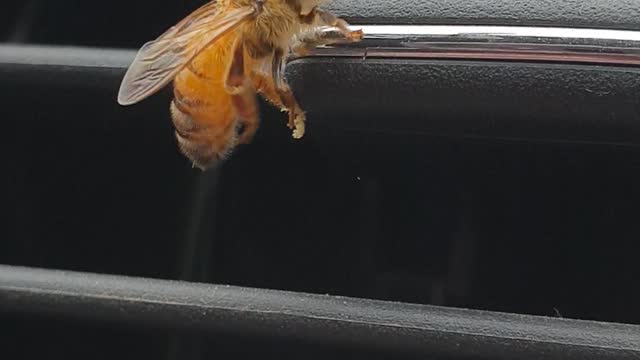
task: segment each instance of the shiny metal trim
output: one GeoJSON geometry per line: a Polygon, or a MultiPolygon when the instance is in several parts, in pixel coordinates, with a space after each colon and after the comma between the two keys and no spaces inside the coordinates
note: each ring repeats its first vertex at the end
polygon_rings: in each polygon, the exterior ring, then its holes
{"type": "MultiPolygon", "coordinates": [[[[373,25],[357,26],[353,25],[353,29],[362,29],[365,35],[361,42],[353,43],[339,43],[329,46],[321,46],[298,58],[311,57],[341,57],[366,59],[373,58],[453,59],[551,62],[568,63],[583,63],[613,65],[640,66],[640,31],[578,28],[508,26],[480,26],[462,25],[458,26],[438,25],[373,25]]],[[[323,36],[330,38],[339,36],[335,29],[323,29],[323,36]]]]}

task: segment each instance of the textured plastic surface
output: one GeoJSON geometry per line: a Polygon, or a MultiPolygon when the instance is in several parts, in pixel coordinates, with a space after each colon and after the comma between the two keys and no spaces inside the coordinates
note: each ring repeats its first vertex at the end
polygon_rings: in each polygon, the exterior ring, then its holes
{"type": "Polygon", "coordinates": [[[428,354],[455,354],[456,358],[474,357],[497,359],[635,359],[640,355],[640,326],[587,322],[405,304],[326,296],[166,281],[14,267],[0,266],[0,309],[7,311],[66,314],[70,316],[141,325],[145,324],[281,336],[330,343],[354,343],[366,347],[377,347],[428,354]]]}
{"type": "Polygon", "coordinates": [[[302,59],[289,64],[288,78],[312,121],[319,127],[327,126],[361,132],[378,132],[387,134],[400,132],[455,136],[525,139],[548,142],[593,142],[635,145],[640,142],[640,96],[640,70],[631,68],[616,68],[564,65],[489,62],[384,60],[302,59]]]}
{"type": "Polygon", "coordinates": [[[355,23],[378,24],[386,23],[401,24],[473,24],[563,26],[626,29],[640,29],[640,7],[636,0],[540,0],[536,1],[524,0],[400,0],[335,0],[327,7],[344,17],[355,23]]]}

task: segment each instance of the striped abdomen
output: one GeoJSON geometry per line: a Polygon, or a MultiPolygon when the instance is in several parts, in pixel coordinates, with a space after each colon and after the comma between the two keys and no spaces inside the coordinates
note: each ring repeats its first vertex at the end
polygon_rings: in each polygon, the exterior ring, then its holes
{"type": "Polygon", "coordinates": [[[171,104],[171,114],[180,150],[188,158],[198,167],[204,170],[212,167],[229,155],[236,143],[237,133],[237,116],[230,96],[226,91],[224,85],[225,75],[230,59],[231,44],[233,40],[230,36],[226,36],[204,51],[193,60],[174,80],[174,98],[171,104]]]}

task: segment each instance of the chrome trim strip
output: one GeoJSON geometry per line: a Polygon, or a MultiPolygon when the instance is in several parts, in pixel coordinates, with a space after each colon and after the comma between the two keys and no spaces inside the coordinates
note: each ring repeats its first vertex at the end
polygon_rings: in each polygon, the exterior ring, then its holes
{"type": "MultiPolygon", "coordinates": [[[[356,43],[339,43],[329,46],[321,46],[298,58],[313,57],[388,58],[451,59],[504,60],[517,61],[569,62],[600,64],[640,66],[640,31],[549,27],[491,26],[477,26],[463,25],[459,26],[437,25],[373,25],[357,26],[353,25],[353,29],[362,29],[365,35],[363,41],[356,43]]],[[[323,29],[323,37],[331,38],[339,36],[335,29],[323,29]]]]}

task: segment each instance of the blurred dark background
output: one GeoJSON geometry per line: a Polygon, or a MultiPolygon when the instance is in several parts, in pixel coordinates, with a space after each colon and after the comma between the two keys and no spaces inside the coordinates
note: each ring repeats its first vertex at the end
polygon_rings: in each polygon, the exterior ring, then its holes
{"type": "Polygon", "coordinates": [[[92,2],[73,0],[61,2],[38,0],[15,1],[9,0],[3,2],[0,18],[2,22],[1,33],[4,41],[87,46],[94,47],[126,47],[137,48],[144,42],[157,36],[173,24],[204,3],[203,1],[190,0],[168,1],[126,1],[92,2]]]}
{"type": "MultiPolygon", "coordinates": [[[[0,91],[8,148],[5,156],[8,178],[5,207],[16,216],[0,244],[0,263],[334,294],[541,315],[640,324],[640,289],[638,204],[640,200],[640,150],[634,146],[465,139],[414,134],[390,134],[351,132],[314,123],[304,141],[292,141],[282,114],[263,103],[263,124],[253,145],[240,148],[220,170],[203,174],[196,170],[177,152],[168,115],[168,91],[133,108],[119,108],[114,99],[124,69],[95,73],[77,73],[65,68],[36,70],[28,66],[0,67],[0,91]]],[[[4,1],[0,8],[0,36],[8,43],[63,45],[135,49],[196,8],[202,1],[4,1]]],[[[21,322],[15,333],[27,337],[35,327],[43,337],[57,329],[55,323],[21,322]]],[[[126,343],[130,337],[102,329],[110,338],[126,343]]],[[[59,338],[49,345],[66,352],[59,338]]],[[[91,353],[90,349],[77,349],[77,357],[91,353]]]]}

